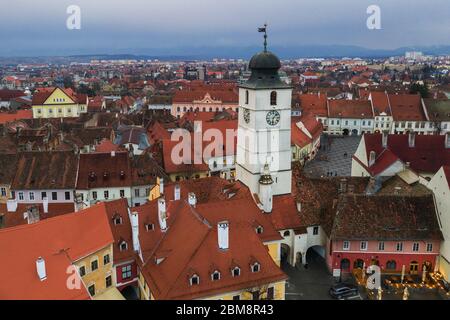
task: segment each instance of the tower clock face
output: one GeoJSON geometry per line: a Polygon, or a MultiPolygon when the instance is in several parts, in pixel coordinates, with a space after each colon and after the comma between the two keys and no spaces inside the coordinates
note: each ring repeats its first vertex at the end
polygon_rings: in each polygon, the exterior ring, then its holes
{"type": "Polygon", "coordinates": [[[269,111],[266,116],[266,120],[269,125],[274,126],[278,124],[280,120],[280,114],[278,111],[274,110],[270,111],[269,111]]]}
{"type": "Polygon", "coordinates": [[[250,110],[246,109],[245,109],[243,114],[244,120],[247,124],[250,122],[250,110]]]}

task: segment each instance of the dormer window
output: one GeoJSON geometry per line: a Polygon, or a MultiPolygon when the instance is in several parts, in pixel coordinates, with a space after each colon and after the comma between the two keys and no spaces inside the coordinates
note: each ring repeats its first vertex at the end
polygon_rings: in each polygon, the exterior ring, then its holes
{"type": "Polygon", "coordinates": [[[122,217],[120,215],[116,215],[113,219],[114,219],[114,224],[117,225],[121,225],[122,223],[122,217]]]}
{"type": "Polygon", "coordinates": [[[190,284],[191,286],[195,285],[199,285],[199,281],[200,279],[198,275],[194,274],[190,279],[190,284]]]}
{"type": "Polygon", "coordinates": [[[256,229],[256,233],[258,234],[262,234],[264,230],[265,229],[261,226],[258,226],[256,229]]]}
{"type": "Polygon", "coordinates": [[[232,275],[233,277],[237,277],[240,276],[240,268],[238,267],[234,267],[232,270],[232,275]]]}
{"type": "Polygon", "coordinates": [[[255,262],[255,263],[251,265],[251,271],[254,273],[259,272],[261,268],[260,264],[257,262],[255,262]]]}
{"type": "Polygon", "coordinates": [[[212,281],[216,281],[220,280],[221,275],[219,271],[217,270],[215,270],[211,275],[211,277],[212,281]]]}
{"type": "Polygon", "coordinates": [[[146,224],[146,230],[149,231],[153,231],[154,229],[154,224],[150,223],[148,224],[146,224]]]}
{"type": "Polygon", "coordinates": [[[122,241],[119,245],[120,251],[126,251],[128,247],[127,243],[124,241],[122,241]]]}

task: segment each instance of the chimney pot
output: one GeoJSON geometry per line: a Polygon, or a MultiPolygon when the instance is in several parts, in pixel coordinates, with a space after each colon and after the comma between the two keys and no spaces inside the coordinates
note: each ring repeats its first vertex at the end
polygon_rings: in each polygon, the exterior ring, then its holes
{"type": "Polygon", "coordinates": [[[179,184],[176,184],[174,188],[174,200],[177,201],[181,199],[181,188],[179,184]]]}
{"type": "Polygon", "coordinates": [[[408,143],[410,148],[414,148],[415,146],[415,134],[414,132],[410,132],[409,135],[408,139],[408,143]]]}
{"type": "Polygon", "coordinates": [[[228,221],[223,221],[218,223],[217,229],[218,235],[218,245],[220,250],[227,250],[229,247],[229,225],[228,221]]]}
{"type": "Polygon", "coordinates": [[[197,200],[195,193],[191,192],[188,195],[188,201],[189,205],[193,206],[194,207],[196,206],[197,200]]]}
{"type": "Polygon", "coordinates": [[[47,279],[46,270],[45,260],[41,257],[39,257],[36,261],[36,267],[37,271],[40,281],[43,281],[47,279]]]}

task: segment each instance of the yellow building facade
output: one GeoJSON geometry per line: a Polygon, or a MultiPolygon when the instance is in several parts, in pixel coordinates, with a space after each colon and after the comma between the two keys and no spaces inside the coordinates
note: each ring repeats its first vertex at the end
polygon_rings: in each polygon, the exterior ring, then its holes
{"type": "Polygon", "coordinates": [[[33,114],[33,118],[56,118],[75,117],[79,117],[83,113],[87,113],[87,101],[82,101],[78,102],[75,98],[69,95],[60,88],[56,88],[41,104],[33,104],[32,107],[33,114]]]}
{"type": "Polygon", "coordinates": [[[92,298],[101,294],[108,289],[116,286],[115,274],[113,271],[113,250],[112,243],[104,248],[93,253],[74,262],[74,264],[77,268],[83,282],[89,293],[92,298]]]}

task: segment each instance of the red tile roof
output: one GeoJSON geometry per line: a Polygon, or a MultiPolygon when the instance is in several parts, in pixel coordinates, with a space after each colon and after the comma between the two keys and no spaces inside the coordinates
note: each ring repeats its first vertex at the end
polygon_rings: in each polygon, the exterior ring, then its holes
{"type": "Polygon", "coordinates": [[[408,161],[412,170],[419,172],[435,173],[444,165],[450,165],[450,149],[445,147],[445,136],[441,135],[416,135],[415,140],[415,147],[409,148],[409,135],[388,135],[387,150],[385,151],[382,145],[382,134],[365,134],[364,137],[368,161],[371,151],[375,151],[377,159],[375,163],[376,172],[381,172],[389,166],[397,158],[401,160],[405,165],[408,161]]]}
{"type": "Polygon", "coordinates": [[[0,124],[4,124],[8,122],[12,122],[18,120],[28,119],[32,119],[33,118],[33,114],[32,110],[17,110],[17,111],[13,113],[7,112],[1,112],[0,115],[0,124]]]}
{"type": "Polygon", "coordinates": [[[89,297],[83,284],[80,289],[69,289],[66,284],[68,279],[67,268],[72,265],[72,261],[76,261],[113,243],[113,238],[105,212],[105,204],[102,203],[77,213],[68,214],[44,220],[34,224],[21,226],[0,230],[0,272],[3,276],[0,288],[0,299],[88,299],[89,297]],[[36,260],[41,257],[45,260],[47,275],[47,280],[40,281],[36,271],[36,260]]]}
{"type": "Polygon", "coordinates": [[[390,94],[389,97],[390,104],[394,121],[427,121],[422,105],[420,95],[406,94],[390,94]]]}
{"type": "Polygon", "coordinates": [[[370,94],[371,99],[375,116],[379,116],[380,114],[384,112],[387,116],[391,116],[391,111],[389,103],[388,95],[384,92],[371,91],[370,94]]]}
{"type": "Polygon", "coordinates": [[[329,106],[329,118],[343,118],[360,119],[364,119],[373,118],[373,114],[371,105],[369,101],[359,100],[329,100],[328,104],[329,106]]]}
{"type": "Polygon", "coordinates": [[[300,105],[303,112],[308,112],[316,116],[327,117],[328,113],[327,106],[327,98],[325,94],[317,95],[319,94],[301,94],[300,96],[299,94],[300,105]]]}

